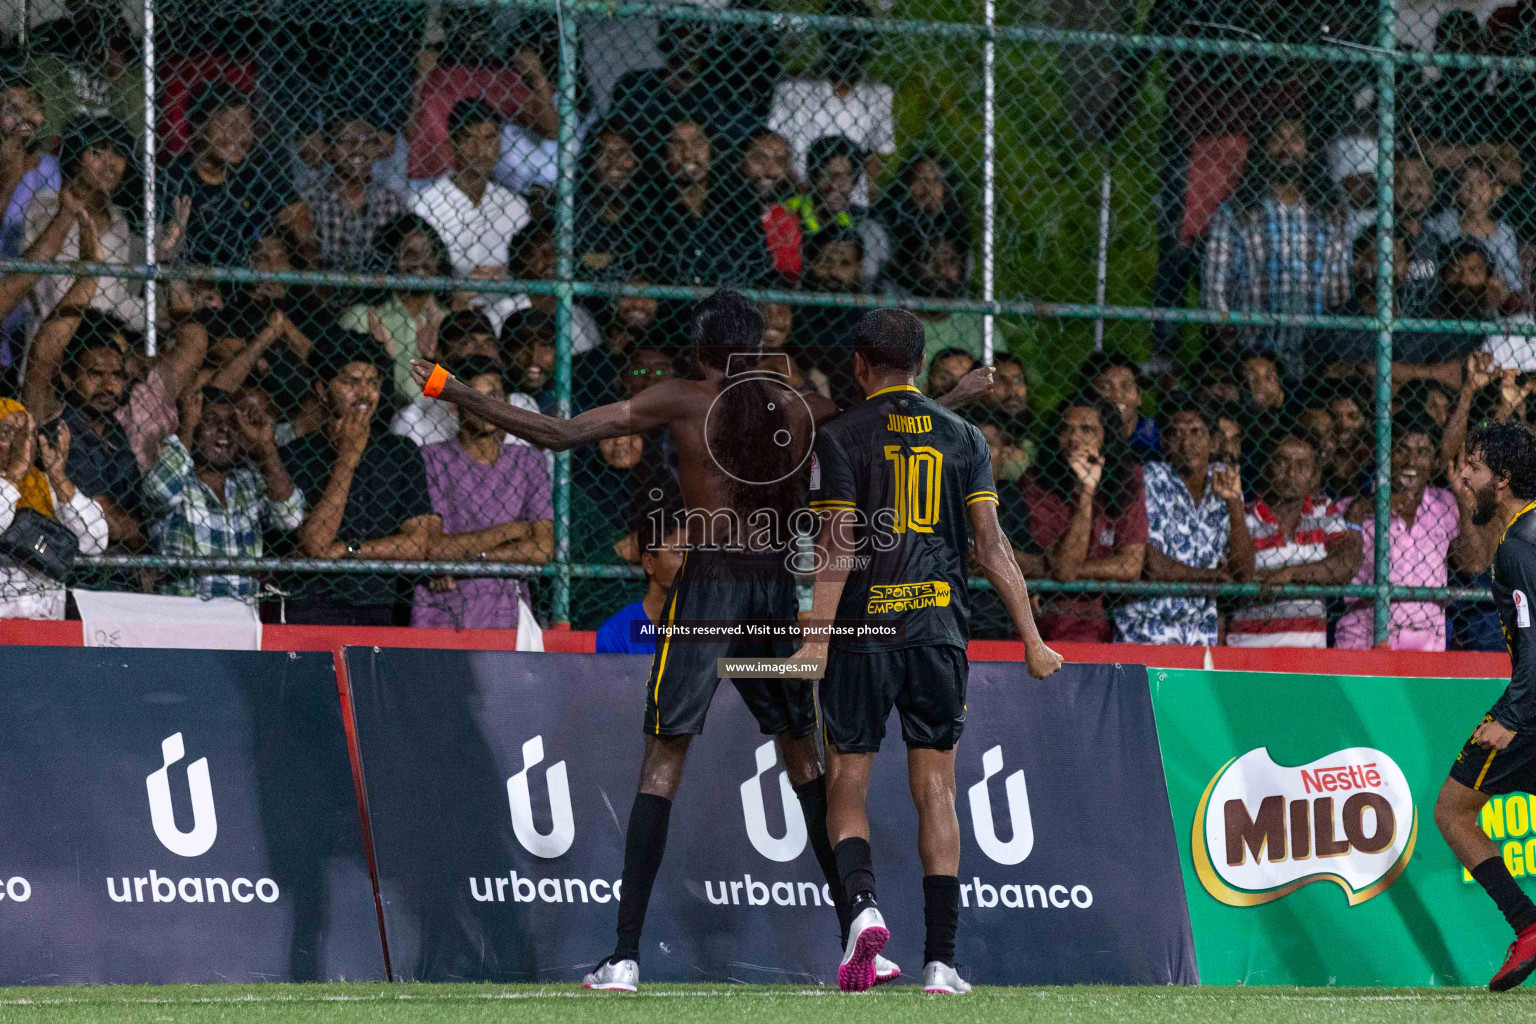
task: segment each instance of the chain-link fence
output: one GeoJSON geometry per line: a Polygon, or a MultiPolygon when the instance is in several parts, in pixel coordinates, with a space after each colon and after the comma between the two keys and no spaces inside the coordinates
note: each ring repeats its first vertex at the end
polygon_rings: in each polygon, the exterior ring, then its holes
{"type": "MultiPolygon", "coordinates": [[[[845,408],[861,398],[846,340],[862,307],[899,304],[919,312],[929,337],[922,388],[939,395],[980,361],[997,365],[997,384],[962,408],[991,444],[1002,519],[1037,593],[1048,638],[1502,648],[1486,589],[1493,542],[1456,468],[1469,425],[1536,414],[1536,347],[1527,339],[1536,209],[1524,167],[1536,117],[1536,5],[1168,0],[1139,3],[970,0],[749,0],[687,4],[225,0],[0,0],[5,95],[0,121],[4,333],[0,513],[17,540],[60,526],[79,539],[75,585],[255,599],[289,620],[511,627],[526,603],[543,619],[590,629],[660,586],[653,513],[678,503],[677,450],[664,430],[550,454],[420,394],[408,364],[423,356],[523,408],[567,417],[691,371],[684,329],[690,303],[722,283],[749,291],[794,387],[845,408]]],[[[11,551],[3,615],[63,615],[58,568],[11,551]]],[[[977,635],[1009,635],[1007,616],[982,590],[977,635]]]]}

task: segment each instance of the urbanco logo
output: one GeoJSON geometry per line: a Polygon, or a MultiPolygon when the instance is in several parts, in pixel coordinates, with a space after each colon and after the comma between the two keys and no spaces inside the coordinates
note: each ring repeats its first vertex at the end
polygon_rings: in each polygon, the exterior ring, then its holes
{"type": "Polygon", "coordinates": [[[1006,843],[997,838],[987,782],[1003,770],[1003,757],[1001,745],[995,745],[982,754],[983,778],[968,790],[974,835],[980,848],[994,862],[1007,866],[1019,864],[1029,856],[1033,848],[1034,836],[1025,777],[1023,770],[1016,770],[1005,779],[1005,791],[1013,835],[1006,843]]]}
{"type": "Polygon", "coordinates": [[[559,858],[569,850],[574,840],[575,829],[566,764],[563,760],[550,766],[545,773],[549,796],[552,824],[549,833],[541,833],[535,828],[528,775],[531,770],[545,759],[543,741],[540,734],[526,741],[522,748],[524,768],[506,781],[514,833],[520,844],[532,855],[545,859],[559,858]]]}
{"type": "Polygon", "coordinates": [[[1231,759],[1215,773],[1196,808],[1190,846],[1197,874],[1208,893],[1223,904],[1246,908],[1277,900],[1312,882],[1331,881],[1340,886],[1352,907],[1375,897],[1394,884],[1409,862],[1416,842],[1417,812],[1405,774],[1384,751],[1367,747],[1344,748],[1301,766],[1280,766],[1263,746],[1231,759]]]}
{"type": "Polygon", "coordinates": [[[756,773],[741,785],[740,790],[747,834],[754,848],[767,859],[780,863],[794,861],[804,850],[808,835],[802,810],[785,771],[778,772],[778,786],[786,825],[785,836],[776,839],[769,832],[760,778],[776,766],[777,758],[774,742],[768,741],[755,749],[756,773]]]}
{"type": "Polygon", "coordinates": [[[207,852],[216,841],[218,827],[208,761],[205,756],[188,765],[187,772],[193,815],[193,828],[183,833],[176,824],[170,789],[169,768],[185,756],[182,732],[164,738],[161,745],[164,765],[146,778],[152,825],[157,838],[171,852],[186,858],[197,857],[207,852]]]}

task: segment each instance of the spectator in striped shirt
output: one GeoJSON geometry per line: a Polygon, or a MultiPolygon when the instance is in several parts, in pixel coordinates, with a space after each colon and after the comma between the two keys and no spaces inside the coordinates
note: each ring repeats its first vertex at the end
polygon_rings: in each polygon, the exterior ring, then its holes
{"type": "MultiPolygon", "coordinates": [[[[1256,135],[1257,146],[1246,179],[1234,198],[1223,204],[1213,219],[1202,272],[1202,306],[1217,312],[1279,313],[1319,315],[1343,303],[1348,296],[1350,252],[1341,216],[1311,196],[1306,181],[1309,142],[1301,120],[1284,117],[1256,135]]],[[[1296,373],[1304,364],[1300,357],[1306,330],[1294,327],[1265,326],[1222,329],[1228,340],[1276,353],[1296,373]]]]}
{"type": "MultiPolygon", "coordinates": [[[[1330,502],[1321,491],[1322,475],[1318,453],[1310,443],[1295,436],[1286,436],[1277,443],[1266,469],[1262,499],[1248,504],[1246,519],[1255,551],[1255,580],[1262,584],[1296,584],[1339,585],[1347,582],[1359,568],[1362,556],[1360,532],[1348,524],[1341,512],[1330,511],[1330,502]]],[[[1234,611],[1227,627],[1226,642],[1229,646],[1327,647],[1326,607],[1323,599],[1303,598],[1257,603],[1234,611]]]]}

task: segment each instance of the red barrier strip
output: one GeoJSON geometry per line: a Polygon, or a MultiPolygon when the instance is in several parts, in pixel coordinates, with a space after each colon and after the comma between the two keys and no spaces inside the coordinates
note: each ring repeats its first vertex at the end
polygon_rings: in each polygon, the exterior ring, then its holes
{"type": "Polygon", "coordinates": [[[371,828],[371,818],[364,781],[349,674],[346,664],[344,647],[336,646],[332,651],[334,666],[355,790],[360,816],[364,849],[372,886],[379,932],[387,980],[394,981],[382,903],[381,889],[371,828]]]}

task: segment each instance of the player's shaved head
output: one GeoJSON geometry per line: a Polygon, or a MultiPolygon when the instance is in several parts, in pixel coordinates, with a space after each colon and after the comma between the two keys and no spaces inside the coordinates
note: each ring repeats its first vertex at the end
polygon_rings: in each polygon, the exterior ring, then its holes
{"type": "Polygon", "coordinates": [[[926,335],[921,321],[910,311],[901,309],[881,309],[868,312],[858,319],[854,332],[854,349],[873,370],[902,370],[915,374],[920,367],[926,342],[926,335]]]}
{"type": "Polygon", "coordinates": [[[759,352],[762,344],[763,320],[757,305],[736,291],[721,288],[695,306],[689,325],[689,336],[700,362],[721,369],[729,369],[729,355],[759,352]]]}

